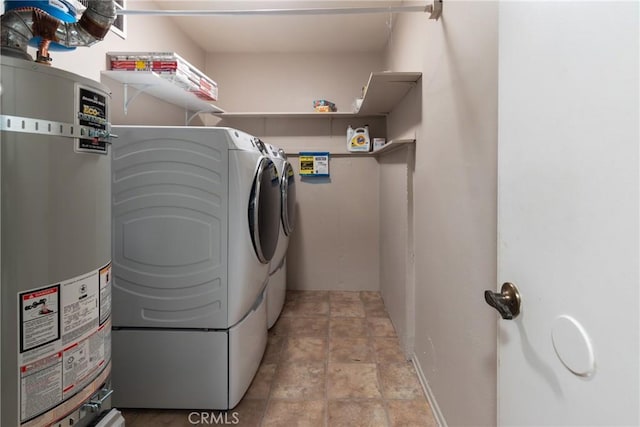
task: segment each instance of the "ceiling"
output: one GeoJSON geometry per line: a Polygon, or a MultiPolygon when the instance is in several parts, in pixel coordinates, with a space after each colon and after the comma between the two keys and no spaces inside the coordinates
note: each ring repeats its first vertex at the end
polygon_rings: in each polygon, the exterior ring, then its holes
{"type": "MultiPolygon", "coordinates": [[[[278,16],[269,16],[250,14],[227,16],[172,16],[171,19],[206,52],[303,52],[308,53],[375,52],[382,51],[385,47],[394,20],[391,12],[384,13],[278,16]]],[[[409,2],[398,0],[299,0],[292,1],[250,0],[153,0],[154,6],[161,10],[241,10],[246,11],[270,9],[280,9],[396,7],[409,4],[425,6],[428,2],[409,2]]],[[[127,10],[136,9],[136,2],[130,0],[127,4],[127,10]]]]}

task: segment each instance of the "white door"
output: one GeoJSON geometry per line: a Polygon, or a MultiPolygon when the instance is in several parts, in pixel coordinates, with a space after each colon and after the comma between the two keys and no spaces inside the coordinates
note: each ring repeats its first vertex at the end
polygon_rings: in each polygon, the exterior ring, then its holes
{"type": "Polygon", "coordinates": [[[501,2],[499,16],[499,75],[498,282],[514,282],[521,292],[521,314],[513,320],[499,320],[498,425],[611,426],[640,424],[639,255],[639,11],[638,2],[534,2],[501,2]]]}

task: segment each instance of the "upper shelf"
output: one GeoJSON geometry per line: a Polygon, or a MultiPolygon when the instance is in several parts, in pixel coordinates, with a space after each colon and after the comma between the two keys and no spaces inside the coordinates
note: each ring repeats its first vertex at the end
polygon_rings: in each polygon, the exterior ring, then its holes
{"type": "Polygon", "coordinates": [[[371,74],[365,90],[361,106],[357,114],[360,115],[384,115],[389,114],[400,101],[416,83],[421,77],[422,73],[418,72],[376,72],[371,74]]]}
{"type": "MultiPolygon", "coordinates": [[[[107,77],[125,84],[133,86],[140,91],[184,108],[190,111],[199,112],[205,112],[217,114],[224,113],[224,110],[208,102],[197,97],[195,94],[188,91],[179,86],[170,79],[165,78],[152,71],[126,71],[104,70],[100,73],[107,77]]],[[[125,100],[126,105],[133,97],[125,100]]]]}
{"type": "Polygon", "coordinates": [[[380,148],[371,152],[372,155],[379,155],[391,152],[408,145],[409,144],[414,144],[416,139],[398,139],[396,140],[392,140],[388,142],[380,148]]]}
{"type": "MultiPolygon", "coordinates": [[[[386,144],[377,150],[361,152],[350,152],[343,148],[330,147],[306,148],[305,151],[314,151],[329,152],[332,157],[377,157],[384,154],[387,154],[403,147],[406,147],[415,143],[415,139],[411,138],[412,139],[397,139],[388,141],[386,144]]],[[[295,157],[299,156],[299,152],[287,148],[286,153],[289,156],[295,157]]]]}
{"type": "MultiPolygon", "coordinates": [[[[226,112],[220,108],[199,98],[194,94],[183,89],[172,81],[150,71],[123,71],[107,70],[100,73],[105,76],[125,84],[133,86],[140,91],[184,108],[190,111],[210,113],[229,118],[348,118],[360,116],[383,116],[388,114],[400,101],[416,83],[421,78],[422,72],[375,72],[371,74],[367,84],[362,103],[359,112],[226,112]]],[[[125,100],[125,108],[135,96],[125,100]]]]}
{"type": "Polygon", "coordinates": [[[230,112],[220,113],[219,117],[240,118],[348,118],[360,116],[384,116],[390,113],[421,77],[422,73],[418,72],[375,72],[370,75],[361,106],[358,112],[245,112],[230,112]]]}
{"type": "Polygon", "coordinates": [[[222,113],[218,113],[217,116],[224,118],[226,117],[231,118],[349,118],[357,116],[352,112],[226,112],[222,113]]]}

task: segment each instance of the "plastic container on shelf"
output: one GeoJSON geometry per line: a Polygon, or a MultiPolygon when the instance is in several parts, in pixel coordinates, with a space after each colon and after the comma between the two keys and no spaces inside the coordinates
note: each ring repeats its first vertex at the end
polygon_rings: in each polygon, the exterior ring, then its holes
{"type": "Polygon", "coordinates": [[[349,124],[347,131],[347,150],[351,152],[366,152],[370,151],[371,147],[369,135],[369,129],[368,125],[354,129],[349,124]]]}

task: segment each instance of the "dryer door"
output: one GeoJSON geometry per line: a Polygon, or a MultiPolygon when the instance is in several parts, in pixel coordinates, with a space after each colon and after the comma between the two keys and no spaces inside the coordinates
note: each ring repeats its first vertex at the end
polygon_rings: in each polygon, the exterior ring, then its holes
{"type": "Polygon", "coordinates": [[[249,202],[249,225],[253,246],[257,256],[261,263],[266,264],[270,261],[273,256],[277,246],[279,232],[280,210],[280,182],[277,170],[274,163],[269,159],[264,157],[260,159],[253,184],[249,202]]]}
{"type": "Polygon", "coordinates": [[[288,237],[294,229],[296,216],[295,209],[296,198],[295,175],[291,164],[286,160],[283,167],[283,175],[281,181],[282,204],[281,211],[283,230],[288,237]]]}

